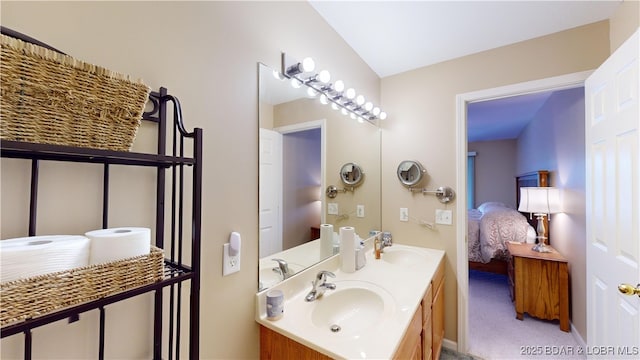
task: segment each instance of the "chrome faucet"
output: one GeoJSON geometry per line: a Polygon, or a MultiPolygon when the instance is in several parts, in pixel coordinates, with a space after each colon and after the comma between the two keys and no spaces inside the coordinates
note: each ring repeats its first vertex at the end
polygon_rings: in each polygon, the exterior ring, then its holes
{"type": "Polygon", "coordinates": [[[289,269],[288,264],[284,259],[276,258],[271,259],[279,264],[277,268],[273,268],[273,272],[274,271],[278,273],[282,276],[283,280],[285,280],[294,275],[295,273],[289,269]]]}
{"type": "Polygon", "coordinates": [[[381,239],[380,242],[380,252],[383,253],[385,247],[389,247],[393,245],[391,234],[387,232],[379,234],[379,235],[381,239]]]}
{"type": "Polygon", "coordinates": [[[329,271],[322,270],[316,275],[316,279],[312,283],[312,288],[305,298],[306,301],[309,302],[313,301],[321,297],[327,289],[331,290],[335,290],[336,286],[335,284],[326,282],[327,276],[331,277],[335,277],[335,274],[329,271]]]}

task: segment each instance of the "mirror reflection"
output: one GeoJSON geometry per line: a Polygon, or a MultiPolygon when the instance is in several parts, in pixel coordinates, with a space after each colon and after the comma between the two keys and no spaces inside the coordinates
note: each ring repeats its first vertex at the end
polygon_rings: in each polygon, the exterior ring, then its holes
{"type": "Polygon", "coordinates": [[[295,89],[285,77],[261,63],[259,69],[259,245],[259,290],[264,289],[332,255],[320,249],[319,241],[321,224],[332,224],[336,235],[342,226],[354,226],[359,238],[366,239],[371,230],[380,230],[380,132],[377,126],[366,121],[361,123],[346,116],[308,95],[305,85],[295,89]],[[337,198],[326,198],[325,189],[328,184],[341,184],[344,180],[351,182],[358,180],[358,191],[344,194],[337,198]],[[362,169],[366,169],[366,181],[362,181],[364,174],[362,169]],[[346,164],[358,165],[345,169],[346,164]],[[345,177],[343,170],[349,170],[345,177]]]}
{"type": "Polygon", "coordinates": [[[348,163],[343,165],[340,171],[341,179],[344,184],[350,186],[357,186],[362,182],[364,175],[360,166],[354,163],[348,163]]]}

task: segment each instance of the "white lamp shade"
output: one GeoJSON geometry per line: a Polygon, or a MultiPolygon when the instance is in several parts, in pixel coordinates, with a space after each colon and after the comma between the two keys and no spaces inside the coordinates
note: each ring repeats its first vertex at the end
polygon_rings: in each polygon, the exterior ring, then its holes
{"type": "Polygon", "coordinates": [[[520,190],[520,201],[518,211],[539,214],[551,214],[561,212],[560,193],[559,188],[547,187],[522,187],[520,190]]]}

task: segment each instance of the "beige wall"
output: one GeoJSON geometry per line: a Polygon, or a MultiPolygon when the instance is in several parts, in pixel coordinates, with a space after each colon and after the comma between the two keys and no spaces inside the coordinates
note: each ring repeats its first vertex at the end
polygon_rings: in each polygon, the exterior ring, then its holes
{"type": "MultiPolygon", "coordinates": [[[[198,126],[204,129],[204,161],[202,274],[201,359],[245,359],[258,357],[258,327],[254,320],[258,257],[258,213],[257,200],[258,178],[257,61],[278,69],[281,50],[297,57],[313,56],[317,63],[379,104],[379,79],[306,2],[1,2],[2,25],[42,40],[78,58],[142,78],[153,88],[164,86],[181,100],[187,128],[198,126]],[[243,235],[241,271],[228,277],[221,276],[222,247],[232,230],[243,235]],[[240,172],[247,174],[242,180],[226,174],[240,172]]],[[[41,176],[48,181],[41,193],[40,233],[80,232],[101,226],[99,213],[101,173],[99,166],[65,165],[44,165],[41,176]],[[53,190],[53,182],[65,191],[53,190]]],[[[150,358],[150,300],[143,297],[107,308],[107,358],[134,359],[150,358]]],[[[34,358],[84,359],[95,358],[97,351],[97,316],[91,313],[83,316],[79,322],[69,325],[65,321],[37,330],[34,336],[34,358]]],[[[154,172],[118,170],[112,194],[125,194],[113,200],[126,210],[131,200],[133,210],[114,214],[113,224],[132,224],[151,225],[153,221],[153,204],[146,200],[153,198],[154,172]]],[[[2,159],[2,238],[25,235],[26,226],[21,214],[26,214],[24,202],[27,193],[28,165],[2,159]]],[[[22,358],[22,338],[18,336],[2,339],[2,359],[22,358]]],[[[136,150],[150,142],[145,133],[135,143],[136,150]]]]}
{"type": "MultiPolygon", "coordinates": [[[[383,104],[390,116],[383,124],[382,173],[383,230],[392,232],[396,242],[446,250],[446,338],[455,341],[457,337],[457,297],[456,268],[457,254],[455,222],[462,220],[454,218],[454,226],[439,225],[433,231],[420,226],[414,222],[399,222],[398,213],[400,207],[408,207],[410,215],[416,218],[433,221],[435,209],[456,207],[455,202],[446,206],[439,203],[434,197],[410,193],[400,185],[395,176],[395,170],[400,161],[407,159],[419,160],[429,172],[429,180],[425,185],[432,189],[439,186],[456,186],[456,127],[455,98],[457,94],[593,69],[599,66],[609,56],[609,24],[604,21],[430,66],[382,79],[382,94],[383,104]]],[[[458,201],[464,201],[464,189],[456,189],[458,201]]]]}
{"type": "Polygon", "coordinates": [[[610,52],[612,53],[640,27],[640,0],[623,0],[623,1],[614,14],[610,19],[610,52]]]}
{"type": "Polygon", "coordinates": [[[517,147],[516,140],[509,140],[485,141],[468,143],[468,151],[473,151],[477,152],[475,160],[475,188],[476,208],[484,202],[491,201],[496,201],[501,202],[517,209],[515,188],[516,164],[516,151],[517,147]]]}

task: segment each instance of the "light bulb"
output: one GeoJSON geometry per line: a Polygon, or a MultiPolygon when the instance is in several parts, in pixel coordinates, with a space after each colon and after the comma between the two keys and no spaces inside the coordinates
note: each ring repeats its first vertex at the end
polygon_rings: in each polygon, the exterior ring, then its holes
{"type": "Polygon", "coordinates": [[[328,103],[328,99],[326,95],[325,94],[321,94],[319,99],[320,101],[323,105],[327,105],[328,103]]]}
{"type": "Polygon", "coordinates": [[[358,95],[356,98],[356,104],[359,106],[361,106],[365,103],[365,99],[363,95],[358,95]]]}
{"type": "Polygon", "coordinates": [[[350,114],[351,119],[355,119],[354,120],[356,119],[356,115],[353,113],[350,114]]]}
{"type": "Polygon", "coordinates": [[[339,108],[339,106],[335,103],[332,102],[331,104],[331,108],[334,110],[338,110],[339,108]]]}
{"type": "Polygon", "coordinates": [[[357,119],[359,123],[364,123],[364,121],[365,119],[361,117],[357,117],[359,118],[357,119]]]}
{"type": "Polygon", "coordinates": [[[296,88],[300,88],[302,83],[298,80],[294,78],[292,78],[291,81],[291,85],[292,87],[298,89],[296,88]]]}
{"type": "Polygon", "coordinates": [[[374,116],[378,116],[380,113],[380,109],[378,107],[374,107],[372,111],[372,112],[374,116]]]}
{"type": "Polygon", "coordinates": [[[336,92],[343,92],[345,87],[344,82],[341,80],[337,80],[334,84],[334,86],[333,87],[336,92]]]}
{"type": "Polygon", "coordinates": [[[307,88],[307,93],[309,97],[315,97],[317,95],[317,91],[314,89],[310,87],[307,88]]]}
{"type": "Polygon", "coordinates": [[[326,70],[322,70],[318,75],[318,80],[323,83],[325,83],[325,84],[329,82],[331,78],[330,73],[326,70]]]}
{"type": "Polygon", "coordinates": [[[286,78],[280,74],[281,73],[276,70],[273,70],[272,73],[275,79],[279,80],[283,80],[286,78]]]}
{"type": "Polygon", "coordinates": [[[344,107],[343,109],[342,107],[341,112],[343,115],[347,115],[348,113],[348,112],[344,107]]]}
{"type": "Polygon", "coordinates": [[[367,111],[371,111],[373,108],[373,104],[371,102],[367,102],[364,106],[365,110],[367,111]]]}
{"type": "Polygon", "coordinates": [[[379,117],[381,120],[385,120],[387,117],[387,116],[386,112],[380,112],[379,117]]]}
{"type": "Polygon", "coordinates": [[[350,88],[346,90],[346,97],[351,100],[352,99],[354,99],[356,95],[356,91],[352,88],[350,88]]]}
{"type": "Polygon", "coordinates": [[[313,59],[309,57],[306,58],[302,60],[302,67],[304,72],[310,72],[314,70],[315,68],[315,63],[313,59]]]}

